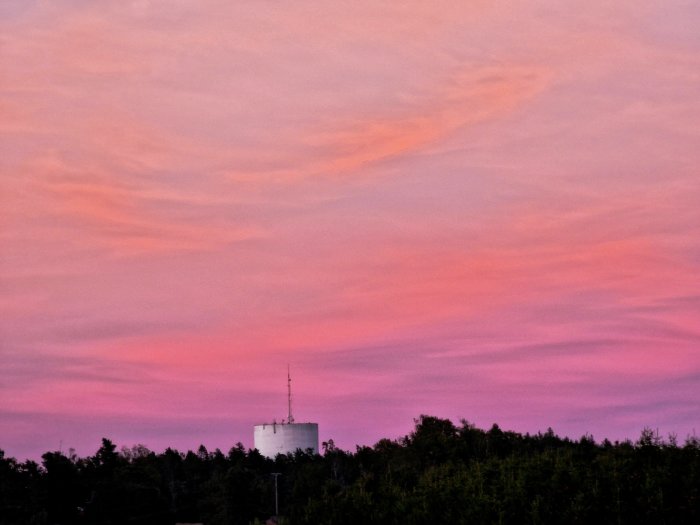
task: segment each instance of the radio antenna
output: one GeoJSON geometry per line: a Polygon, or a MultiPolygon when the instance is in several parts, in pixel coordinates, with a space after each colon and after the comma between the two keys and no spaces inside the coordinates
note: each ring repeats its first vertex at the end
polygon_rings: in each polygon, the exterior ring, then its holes
{"type": "Polygon", "coordinates": [[[294,423],[294,419],[292,413],[292,405],[291,382],[291,378],[289,364],[288,365],[288,417],[287,421],[289,424],[294,423]]]}

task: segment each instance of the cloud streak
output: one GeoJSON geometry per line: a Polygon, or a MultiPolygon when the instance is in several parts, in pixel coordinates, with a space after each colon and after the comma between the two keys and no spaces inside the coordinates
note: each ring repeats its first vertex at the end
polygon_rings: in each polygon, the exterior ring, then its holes
{"type": "Polygon", "coordinates": [[[690,431],[698,370],[700,185],[697,180],[700,46],[694,32],[698,10],[683,2],[620,2],[607,6],[578,2],[452,3],[301,2],[276,6],[223,2],[101,2],[99,7],[71,1],[3,3],[0,15],[0,350],[7,373],[0,384],[1,445],[10,455],[35,456],[61,442],[90,454],[103,435],[152,447],[251,444],[250,425],[284,413],[284,364],[294,368],[297,417],[320,421],[322,437],[347,447],[409,432],[413,417],[426,413],[534,432],[550,426],[570,436],[633,438],[645,424],[683,435],[690,431]]]}

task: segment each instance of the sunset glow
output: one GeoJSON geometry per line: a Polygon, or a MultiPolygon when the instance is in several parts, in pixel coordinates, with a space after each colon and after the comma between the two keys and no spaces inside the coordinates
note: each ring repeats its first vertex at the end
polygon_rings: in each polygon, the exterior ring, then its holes
{"type": "Polygon", "coordinates": [[[125,446],[229,449],[238,440],[251,447],[253,424],[285,417],[287,363],[292,369],[297,420],[319,422],[320,437],[347,449],[410,432],[415,416],[427,414],[531,433],[551,427],[560,435],[634,440],[645,425],[684,438],[700,426],[700,3],[682,1],[304,2],[8,0],[0,8],[0,443],[6,454],[24,458],[62,447],[93,454],[104,435],[125,446]]]}

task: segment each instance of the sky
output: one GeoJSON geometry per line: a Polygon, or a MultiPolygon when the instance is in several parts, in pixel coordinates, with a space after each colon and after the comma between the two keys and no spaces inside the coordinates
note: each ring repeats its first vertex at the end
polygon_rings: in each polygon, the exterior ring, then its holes
{"type": "Polygon", "coordinates": [[[561,436],[636,440],[644,426],[685,437],[700,429],[700,6],[695,0],[354,1],[104,0],[3,0],[0,7],[0,446],[8,456],[37,459],[49,449],[94,454],[104,436],[123,446],[228,449],[239,441],[251,448],[253,425],[286,417],[286,365],[292,368],[294,418],[319,423],[320,437],[348,450],[409,433],[421,413],[532,434],[550,427],[561,436]]]}

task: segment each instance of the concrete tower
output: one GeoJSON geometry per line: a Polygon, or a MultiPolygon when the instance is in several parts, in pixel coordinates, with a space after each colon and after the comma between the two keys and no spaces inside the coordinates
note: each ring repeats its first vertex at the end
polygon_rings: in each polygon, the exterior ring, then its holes
{"type": "Polygon", "coordinates": [[[254,446],[264,457],[273,458],[279,454],[293,453],[299,450],[306,451],[311,450],[314,454],[318,453],[318,423],[296,423],[292,413],[291,377],[288,367],[288,418],[280,423],[266,423],[254,426],[254,446]]]}

